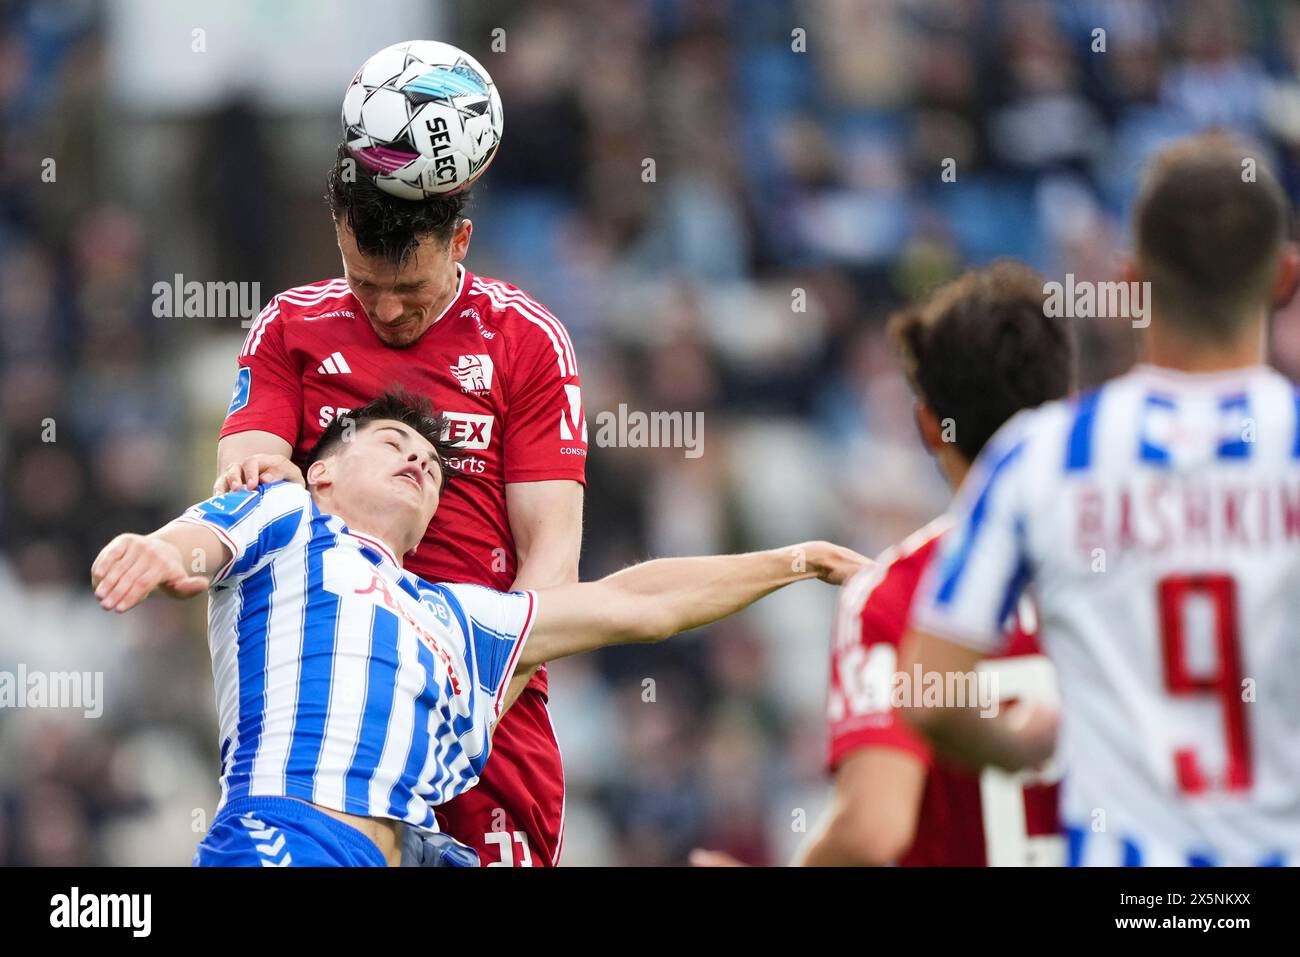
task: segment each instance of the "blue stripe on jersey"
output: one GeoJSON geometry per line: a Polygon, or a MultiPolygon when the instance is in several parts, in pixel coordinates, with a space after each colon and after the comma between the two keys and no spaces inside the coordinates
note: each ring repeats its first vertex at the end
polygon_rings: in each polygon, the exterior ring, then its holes
{"type": "Polygon", "coordinates": [[[1087,831],[1081,827],[1067,825],[1064,829],[1067,847],[1067,867],[1080,867],[1082,863],[1084,846],[1087,836],[1087,831]]]}
{"type": "MultiPolygon", "coordinates": [[[[466,641],[466,660],[470,673],[470,681],[465,691],[468,696],[468,713],[451,717],[451,723],[456,739],[449,750],[449,754],[461,755],[464,751],[459,739],[473,726],[473,719],[469,716],[476,713],[477,684],[476,667],[472,651],[470,622],[459,600],[453,592],[440,583],[433,588],[444,600],[459,624],[466,641]]],[[[466,756],[471,769],[461,771],[456,780],[457,787],[463,787],[471,776],[481,775],[489,750],[486,746],[481,754],[473,757],[466,756]]]]}
{"type": "Polygon", "coordinates": [[[268,565],[241,581],[238,587],[239,610],[236,627],[237,664],[239,679],[239,696],[237,730],[238,741],[229,769],[228,798],[233,799],[247,794],[263,728],[267,656],[267,628],[271,605],[271,596],[275,588],[273,565],[268,565]]]}
{"type": "Polygon", "coordinates": [[[1141,867],[1143,859],[1141,850],[1138,844],[1128,836],[1122,837],[1122,849],[1123,853],[1122,866],[1127,867],[1141,867]]]}
{"type": "Polygon", "coordinates": [[[243,555],[234,564],[226,576],[227,579],[243,575],[267,554],[288,547],[302,522],[302,507],[283,514],[267,523],[260,531],[257,540],[245,549],[243,555]]]}
{"type": "Polygon", "coordinates": [[[487,695],[495,697],[505,676],[505,672],[511,660],[516,642],[516,637],[489,628],[475,620],[471,620],[473,653],[471,659],[478,667],[478,687],[487,695]]]}
{"type": "Polygon", "coordinates": [[[1065,469],[1072,472],[1090,467],[1092,450],[1092,433],[1095,421],[1097,408],[1102,390],[1098,388],[1082,394],[1076,399],[1074,406],[1075,417],[1069,433],[1065,469]]]}
{"type": "MultiPolygon", "coordinates": [[[[444,705],[440,690],[428,687],[428,677],[436,672],[436,668],[432,651],[421,641],[417,641],[418,659],[426,677],[425,686],[415,700],[411,743],[408,748],[406,760],[401,774],[390,790],[389,805],[389,814],[402,819],[408,812],[407,804],[417,784],[430,748],[429,716],[431,711],[430,702],[444,705]]],[[[445,705],[442,709],[445,718],[445,705]]]]}
{"type": "Polygon", "coordinates": [[[944,606],[950,604],[966,567],[977,536],[985,519],[989,499],[998,477],[1009,464],[1013,462],[1025,446],[1022,441],[1017,443],[989,468],[983,487],[970,514],[966,527],[961,529],[962,537],[956,550],[949,555],[940,570],[940,585],[935,598],[936,605],[944,606]]]}
{"type": "Polygon", "coordinates": [[[397,689],[398,640],[400,629],[398,617],[388,609],[375,605],[372,621],[369,666],[357,746],[345,777],[345,808],[348,812],[364,816],[369,816],[369,781],[378,772],[397,689]]]}
{"type": "Polygon", "coordinates": [[[1292,458],[1300,458],[1300,390],[1294,394],[1296,432],[1293,444],[1292,453],[1292,458]]]}
{"type": "MultiPolygon", "coordinates": [[[[1216,455],[1221,459],[1249,459],[1252,443],[1244,438],[1244,427],[1233,437],[1220,441],[1216,455]]],[[[1219,407],[1221,413],[1240,412],[1243,426],[1250,414],[1249,396],[1244,393],[1220,398],[1219,407]]]]}
{"type": "Polygon", "coordinates": [[[323,587],[323,555],[338,544],[338,537],[330,528],[313,502],[311,536],[306,548],[306,605],[303,616],[298,692],[285,775],[285,795],[313,801],[315,774],[324,740],[330,698],[340,605],[339,597],[323,587]]]}
{"type": "Polygon", "coordinates": [[[998,613],[998,622],[1005,623],[1011,617],[1019,600],[1020,596],[1030,577],[1030,566],[1026,557],[1022,554],[1018,561],[1011,578],[1008,582],[998,613]]]}
{"type": "Polygon", "coordinates": [[[1139,430],[1139,443],[1138,456],[1141,461],[1152,465],[1167,466],[1171,463],[1170,454],[1167,448],[1151,440],[1148,434],[1148,427],[1151,421],[1151,413],[1156,410],[1172,414],[1176,407],[1173,399],[1165,395],[1152,393],[1144,397],[1141,422],[1139,430]]]}
{"type": "Polygon", "coordinates": [[[1212,867],[1217,866],[1216,862],[1209,854],[1193,852],[1188,855],[1187,862],[1188,866],[1195,867],[1212,867]]]}
{"type": "MultiPolygon", "coordinates": [[[[474,713],[477,678],[477,663],[475,659],[470,622],[461,603],[453,591],[441,584],[434,584],[432,590],[441,597],[457,621],[466,640],[466,651],[465,660],[470,672],[470,685],[467,690],[469,695],[469,713],[474,713]]],[[[468,727],[470,722],[466,719],[459,719],[455,731],[460,736],[463,727],[468,727]]]]}
{"type": "MultiPolygon", "coordinates": [[[[443,756],[446,750],[446,741],[448,736],[444,734],[437,738],[432,740],[433,754],[433,763],[436,770],[436,776],[430,780],[431,789],[428,796],[429,803],[439,803],[445,799],[448,791],[450,772],[443,756]]],[[[443,710],[444,719],[447,711],[443,710]]]]}
{"type": "Polygon", "coordinates": [[[1286,859],[1284,853],[1278,852],[1266,857],[1259,861],[1257,866],[1262,867],[1282,867],[1286,866],[1286,859]]]}

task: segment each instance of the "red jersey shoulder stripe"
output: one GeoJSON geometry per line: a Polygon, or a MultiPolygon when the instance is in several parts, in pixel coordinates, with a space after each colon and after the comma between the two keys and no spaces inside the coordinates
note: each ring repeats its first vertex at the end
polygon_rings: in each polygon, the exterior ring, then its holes
{"type": "Polygon", "coordinates": [[[502,301],[513,305],[522,310],[527,309],[549,324],[556,332],[566,352],[566,356],[571,365],[576,365],[576,355],[567,330],[557,317],[541,303],[522,290],[500,280],[479,276],[475,276],[476,281],[483,286],[485,291],[490,286],[495,295],[502,301]]]}
{"type": "Polygon", "coordinates": [[[522,291],[508,287],[502,282],[475,276],[473,290],[484,295],[500,309],[512,309],[521,316],[539,327],[546,333],[556,353],[560,375],[564,378],[577,372],[575,353],[566,329],[550,312],[522,291]]]}
{"type": "Polygon", "coordinates": [[[273,297],[254,321],[250,328],[240,353],[241,357],[254,355],[267,327],[280,313],[280,306],[282,301],[298,306],[311,306],[332,298],[340,296],[350,291],[345,278],[339,278],[285,290],[273,297]]]}

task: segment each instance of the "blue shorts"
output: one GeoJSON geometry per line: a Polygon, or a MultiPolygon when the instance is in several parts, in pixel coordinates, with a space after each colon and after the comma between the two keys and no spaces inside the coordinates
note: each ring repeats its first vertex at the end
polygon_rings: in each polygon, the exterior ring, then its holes
{"type": "Polygon", "coordinates": [[[228,802],[217,815],[208,833],[198,846],[191,864],[198,867],[386,866],[387,862],[375,843],[358,830],[299,800],[282,797],[245,797],[228,802]]]}

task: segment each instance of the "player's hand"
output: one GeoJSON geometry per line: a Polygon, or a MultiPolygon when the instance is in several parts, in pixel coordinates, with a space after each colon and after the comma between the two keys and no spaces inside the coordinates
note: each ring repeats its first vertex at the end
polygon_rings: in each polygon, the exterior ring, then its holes
{"type": "Polygon", "coordinates": [[[230,466],[219,475],[213,486],[213,495],[221,495],[232,491],[256,489],[260,484],[269,484],[277,481],[286,480],[305,487],[306,483],[301,470],[286,456],[278,454],[254,454],[230,466]]]}
{"type": "Polygon", "coordinates": [[[1021,768],[1039,768],[1047,763],[1054,753],[1059,729],[1059,710],[1046,705],[1030,701],[1020,701],[1009,707],[1006,717],[1008,730],[1014,735],[1019,756],[1021,768]]]}
{"type": "Polygon", "coordinates": [[[745,863],[734,857],[724,852],[701,849],[695,849],[690,852],[689,859],[690,865],[694,867],[748,867],[745,863]]]}
{"type": "Polygon", "coordinates": [[[872,560],[850,549],[826,541],[813,541],[797,546],[794,551],[796,561],[802,560],[806,562],[807,569],[813,571],[819,579],[833,585],[841,585],[865,565],[872,564],[872,560]]]}
{"type": "Polygon", "coordinates": [[[124,534],[116,537],[100,552],[92,566],[91,573],[95,595],[104,609],[120,612],[127,612],[157,588],[175,598],[188,598],[206,591],[209,586],[209,580],[186,569],[177,548],[157,538],[135,534],[124,534]]]}

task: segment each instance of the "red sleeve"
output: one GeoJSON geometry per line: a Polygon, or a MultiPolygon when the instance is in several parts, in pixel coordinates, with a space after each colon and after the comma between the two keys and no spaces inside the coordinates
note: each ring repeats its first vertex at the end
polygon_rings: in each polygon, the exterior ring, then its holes
{"type": "Polygon", "coordinates": [[[905,630],[912,589],[894,566],[867,570],[850,580],[841,591],[833,641],[828,705],[828,767],[833,773],[854,750],[871,747],[887,747],[913,754],[929,768],[932,763],[932,748],[899,716],[892,703],[897,669],[897,646],[905,630]]]}
{"type": "Polygon", "coordinates": [[[220,434],[224,436],[250,430],[262,430],[278,435],[296,447],[300,436],[302,421],[303,391],[300,371],[292,361],[284,342],[285,321],[279,314],[280,302],[278,297],[272,299],[251,326],[238,360],[239,369],[235,391],[220,434]]]}
{"type": "Polygon", "coordinates": [[[575,356],[567,332],[551,317],[545,325],[531,323],[523,329],[523,339],[512,368],[504,439],[505,483],[566,479],[585,484],[585,466],[587,450],[587,431],[575,356]]]}

